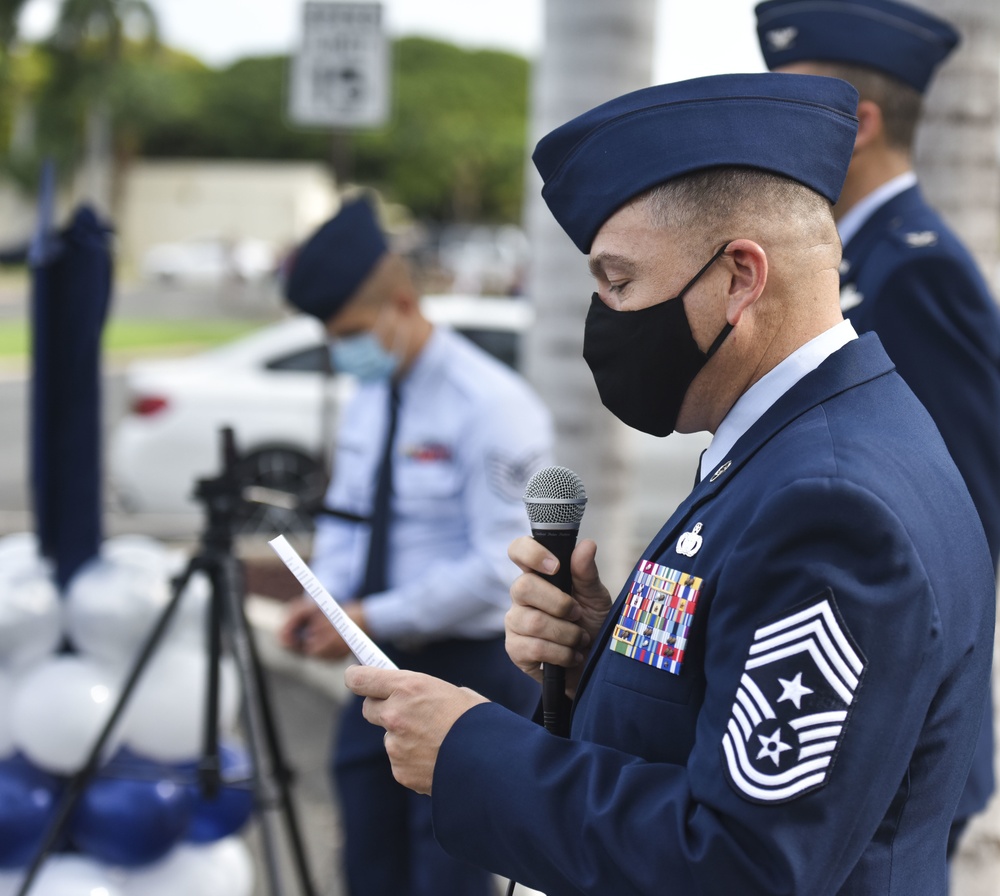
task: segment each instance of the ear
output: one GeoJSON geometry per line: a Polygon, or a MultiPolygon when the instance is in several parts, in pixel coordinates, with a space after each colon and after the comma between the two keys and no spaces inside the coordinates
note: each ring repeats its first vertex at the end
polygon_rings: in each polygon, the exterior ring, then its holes
{"type": "Polygon", "coordinates": [[[734,326],[738,323],[743,314],[762,294],[767,281],[768,265],[766,254],[761,246],[755,242],[745,239],[732,240],[724,254],[730,274],[726,297],[727,321],[734,326]]]}
{"type": "Polygon", "coordinates": [[[399,283],[392,288],[389,297],[389,305],[400,314],[405,317],[411,316],[418,312],[419,308],[419,295],[407,284],[399,283]]]}
{"type": "Polygon", "coordinates": [[[859,122],[854,151],[857,152],[881,139],[884,131],[884,124],[882,110],[874,101],[861,99],[858,104],[857,115],[859,122]]]}

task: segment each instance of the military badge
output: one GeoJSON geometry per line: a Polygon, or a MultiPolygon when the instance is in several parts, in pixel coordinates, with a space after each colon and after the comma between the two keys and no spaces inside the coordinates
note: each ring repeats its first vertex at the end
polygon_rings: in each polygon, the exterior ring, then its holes
{"type": "Polygon", "coordinates": [[[727,460],[715,470],[709,478],[709,482],[714,482],[721,476],[731,468],[732,462],[731,460],[727,460]]]}
{"type": "Polygon", "coordinates": [[[640,561],[634,576],[618,623],[613,631],[609,646],[612,651],[674,674],[680,674],[690,629],[703,579],[648,561],[640,561]]]}
{"type": "Polygon", "coordinates": [[[402,453],[407,459],[422,463],[431,462],[451,462],[453,455],[451,446],[441,443],[429,442],[421,444],[411,445],[404,448],[402,453]]]}
{"type": "Polygon", "coordinates": [[[687,557],[693,557],[700,549],[703,543],[703,537],[701,533],[703,526],[702,522],[697,522],[691,531],[683,533],[679,539],[675,549],[677,553],[687,557]]]}
{"type": "Polygon", "coordinates": [[[840,292],[840,306],[843,313],[854,308],[861,304],[864,299],[863,295],[859,292],[854,284],[849,283],[842,286],[840,292]]]}
{"type": "Polygon", "coordinates": [[[799,32],[797,27],[791,26],[769,31],[765,36],[766,41],[772,50],[778,52],[791,49],[794,45],[799,32]]]}
{"type": "Polygon", "coordinates": [[[758,803],[785,802],[821,787],[827,782],[867,663],[840,618],[830,591],[785,617],[756,630],[722,742],[723,765],[728,781],[741,796],[758,803]]]}

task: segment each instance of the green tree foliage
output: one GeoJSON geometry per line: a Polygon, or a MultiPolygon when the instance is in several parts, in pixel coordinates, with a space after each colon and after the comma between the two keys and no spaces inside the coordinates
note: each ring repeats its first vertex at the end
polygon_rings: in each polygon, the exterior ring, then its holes
{"type": "Polygon", "coordinates": [[[0,134],[10,134],[13,127],[14,107],[18,96],[15,84],[15,67],[11,52],[17,37],[17,22],[28,0],[0,0],[0,134]]]}
{"type": "MultiPolygon", "coordinates": [[[[347,143],[351,179],[381,189],[390,200],[400,202],[424,219],[514,221],[519,220],[527,120],[528,62],[519,56],[493,51],[468,51],[448,44],[421,38],[405,38],[393,44],[392,117],[383,129],[338,135],[337,139],[347,143]]],[[[157,73],[160,101],[135,114],[141,122],[141,153],[150,157],[193,157],[331,160],[334,137],[329,132],[298,129],[286,120],[288,63],[286,56],[243,59],[223,71],[194,67],[157,73]]]]}
{"type": "Polygon", "coordinates": [[[431,40],[414,38],[398,41],[394,48],[393,109],[391,123],[384,131],[358,134],[355,143],[356,174],[359,179],[392,185],[395,197],[426,217],[463,220],[488,219],[511,221],[519,220],[527,124],[528,62],[518,56],[492,51],[469,51],[431,40]]]}
{"type": "MultiPolygon", "coordinates": [[[[129,95],[136,72],[135,59],[154,59],[158,44],[158,24],[152,7],[144,0],[62,0],[53,34],[39,46],[26,49],[22,56],[26,60],[41,55],[45,76],[38,84],[12,83],[13,77],[3,79],[11,109],[16,103],[29,110],[33,124],[32,147],[19,146],[4,157],[6,171],[28,188],[36,182],[42,159],[53,159],[63,177],[67,177],[84,156],[87,124],[100,128],[110,151],[120,159],[127,156],[129,128],[115,130],[110,126],[116,116],[120,121],[129,108],[121,103],[122,97],[129,95]]],[[[7,29],[9,34],[0,33],[12,46],[15,41],[18,11],[24,4],[0,0],[0,30],[7,29]]],[[[9,144],[11,125],[9,120],[0,122],[9,144]]],[[[19,75],[29,70],[24,64],[19,75]]]]}
{"type": "Polygon", "coordinates": [[[526,134],[529,64],[523,57],[495,51],[471,51],[424,38],[406,38],[393,43],[392,115],[382,129],[333,134],[326,130],[297,128],[286,119],[289,60],[283,56],[249,58],[217,71],[188,56],[155,46],[155,21],[143,21],[149,41],[128,40],[127,22],[146,7],[137,0],[73,0],[63,11],[75,13],[50,40],[22,54],[34,75],[14,90],[34,110],[34,147],[30,153],[6,157],[6,169],[30,190],[42,158],[53,157],[64,175],[71,172],[82,156],[86,117],[96,95],[105,101],[112,122],[113,148],[119,171],[136,157],[165,158],[181,157],[310,160],[332,164],[335,144],[350,160],[347,180],[375,187],[425,220],[514,222],[519,221],[526,134]]]}
{"type": "Polygon", "coordinates": [[[27,4],[27,0],[0,0],[0,55],[7,55],[17,35],[17,26],[18,20],[24,8],[27,4]]]}

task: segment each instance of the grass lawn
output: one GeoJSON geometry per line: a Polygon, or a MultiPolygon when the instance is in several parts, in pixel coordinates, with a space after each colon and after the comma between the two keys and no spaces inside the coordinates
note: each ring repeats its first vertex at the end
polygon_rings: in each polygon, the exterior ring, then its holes
{"type": "MultiPolygon", "coordinates": [[[[196,352],[230,340],[260,327],[260,321],[236,320],[182,320],[112,319],[105,328],[103,342],[105,353],[112,356],[142,353],[174,353],[196,352]]],[[[27,356],[30,350],[29,326],[22,320],[7,320],[0,325],[0,358],[11,359],[27,356]]]]}

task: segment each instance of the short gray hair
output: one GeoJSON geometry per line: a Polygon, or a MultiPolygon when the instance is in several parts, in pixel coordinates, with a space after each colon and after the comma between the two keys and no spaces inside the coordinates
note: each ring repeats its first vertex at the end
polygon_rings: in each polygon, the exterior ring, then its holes
{"type": "Polygon", "coordinates": [[[758,169],[741,167],[717,167],[683,176],[652,188],[635,201],[645,203],[654,224],[659,227],[705,232],[712,238],[731,239],[742,235],[733,230],[752,222],[779,220],[807,232],[835,234],[831,205],[827,199],[809,188],[786,177],[758,169]]]}

